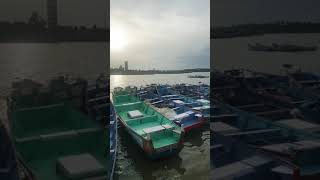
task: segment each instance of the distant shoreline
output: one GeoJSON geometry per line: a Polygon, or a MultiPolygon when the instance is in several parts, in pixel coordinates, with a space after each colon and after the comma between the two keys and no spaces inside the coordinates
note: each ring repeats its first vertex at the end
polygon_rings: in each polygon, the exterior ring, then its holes
{"type": "Polygon", "coordinates": [[[114,70],[111,70],[110,75],[149,75],[166,74],[180,74],[197,73],[206,72],[210,72],[210,69],[188,69],[186,70],[178,70],[160,71],[139,71],[133,70],[117,72],[111,72],[114,70]]]}
{"type": "Polygon", "coordinates": [[[301,34],[320,33],[320,23],[306,22],[290,22],[280,21],[278,22],[262,24],[244,24],[225,27],[212,27],[211,30],[210,35],[210,39],[219,39],[230,38],[243,37],[258,36],[262,36],[268,34],[285,34],[283,33],[292,34],[301,34]]]}

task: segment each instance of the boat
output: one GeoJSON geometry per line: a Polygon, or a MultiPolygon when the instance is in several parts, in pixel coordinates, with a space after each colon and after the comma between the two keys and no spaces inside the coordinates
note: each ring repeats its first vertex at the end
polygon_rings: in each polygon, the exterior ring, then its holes
{"type": "Polygon", "coordinates": [[[19,180],[18,168],[18,164],[13,144],[5,126],[4,125],[0,119],[0,143],[1,141],[0,148],[0,155],[1,153],[0,160],[0,179],[7,180],[19,180]]]}
{"type": "Polygon", "coordinates": [[[320,150],[320,137],[316,130],[306,129],[305,125],[298,123],[305,128],[297,128],[290,125],[291,123],[275,122],[266,117],[261,117],[226,104],[218,103],[214,108],[215,114],[211,120],[211,135],[212,139],[211,152],[219,156],[211,156],[211,163],[212,164],[211,175],[217,179],[277,179],[281,180],[292,179],[315,179],[320,175],[320,170],[318,154],[320,150]]]}
{"type": "MultiPolygon", "coordinates": [[[[81,109],[75,99],[80,99],[80,103],[84,99],[82,90],[83,86],[81,84],[81,94],[79,94],[79,86],[68,88],[70,93],[67,93],[68,96],[64,96],[65,92],[53,95],[49,88],[33,89],[33,91],[21,91],[23,88],[13,92],[12,96],[7,101],[9,109],[10,129],[17,154],[23,172],[28,179],[35,180],[54,180],[59,179],[63,180],[72,179],[76,180],[93,178],[98,180],[108,178],[108,166],[107,162],[110,158],[108,153],[106,153],[106,148],[109,143],[106,139],[107,130],[106,125],[102,125],[86,114],[81,109]],[[76,95],[70,97],[69,95],[76,95]]],[[[107,108],[104,112],[108,112],[107,108]]]]}
{"type": "Polygon", "coordinates": [[[316,46],[305,46],[299,45],[283,44],[279,44],[273,43],[270,45],[265,45],[258,43],[254,44],[248,44],[248,49],[252,51],[261,51],[274,52],[272,51],[279,52],[293,52],[310,51],[315,51],[319,48],[316,46]]]}
{"type": "Polygon", "coordinates": [[[210,101],[203,99],[199,99],[195,100],[189,97],[184,96],[179,94],[173,90],[170,86],[157,86],[157,91],[160,97],[167,105],[165,110],[169,111],[166,116],[180,126],[183,127],[184,131],[187,132],[193,129],[197,129],[207,122],[210,116],[210,101]]]}
{"type": "Polygon", "coordinates": [[[192,85],[190,84],[177,84],[172,86],[173,90],[182,95],[195,99],[201,99],[199,98],[205,99],[209,99],[210,93],[210,86],[205,84],[192,85]]]}
{"type": "Polygon", "coordinates": [[[317,121],[305,116],[305,112],[312,110],[310,114],[319,112],[317,102],[307,103],[313,98],[306,96],[302,88],[289,84],[289,77],[253,72],[248,72],[241,70],[236,70],[228,73],[221,73],[219,78],[213,78],[213,84],[217,84],[212,93],[215,99],[213,110],[214,113],[211,119],[211,128],[214,137],[211,150],[217,154],[220,153],[221,158],[213,159],[214,169],[211,175],[219,174],[222,179],[227,177],[231,179],[235,177],[245,179],[262,179],[266,177],[269,179],[316,179],[320,176],[320,171],[318,152],[320,149],[320,125],[317,121]],[[262,177],[255,177],[264,173],[268,173],[262,177]],[[219,83],[220,78],[226,81],[224,81],[219,83]],[[224,158],[228,162],[223,162],[224,158]],[[237,171],[230,171],[235,169],[236,167],[237,171]],[[304,105],[304,109],[300,106],[304,105]]]}
{"type": "Polygon", "coordinates": [[[107,178],[107,157],[105,153],[105,148],[107,143],[105,139],[106,129],[95,123],[84,114],[79,112],[69,105],[61,103],[45,106],[31,107],[27,108],[17,109],[11,112],[12,132],[18,157],[21,161],[26,170],[26,174],[32,179],[37,180],[48,179],[80,179],[92,177],[99,179],[107,178]]]}
{"type": "Polygon", "coordinates": [[[165,158],[179,153],[183,146],[183,138],[184,134],[183,130],[177,125],[157,111],[152,107],[144,102],[140,101],[136,96],[132,95],[124,90],[119,89],[113,91],[112,96],[112,101],[117,117],[122,125],[132,138],[138,146],[142,149],[146,156],[153,160],[156,159],[165,158]]]}
{"type": "Polygon", "coordinates": [[[209,78],[209,76],[197,75],[189,75],[188,78],[200,78],[198,79],[203,78],[209,78]]]}
{"type": "Polygon", "coordinates": [[[93,83],[95,84],[91,84],[86,87],[85,98],[85,112],[91,117],[98,122],[102,123],[100,124],[104,124],[108,121],[110,112],[109,109],[110,103],[109,90],[109,86],[106,84],[102,85],[104,86],[97,84],[99,83],[93,83]]]}
{"type": "Polygon", "coordinates": [[[117,154],[117,145],[118,127],[118,123],[114,109],[112,105],[110,108],[110,117],[109,134],[109,140],[110,146],[109,144],[110,150],[109,148],[110,152],[109,168],[108,175],[110,180],[114,179],[113,178],[116,164],[117,154]]]}

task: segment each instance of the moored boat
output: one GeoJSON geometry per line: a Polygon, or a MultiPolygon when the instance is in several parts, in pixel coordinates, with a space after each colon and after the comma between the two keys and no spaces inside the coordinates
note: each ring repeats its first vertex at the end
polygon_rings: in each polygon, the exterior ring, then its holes
{"type": "Polygon", "coordinates": [[[12,112],[12,131],[17,153],[25,168],[27,173],[31,178],[36,180],[47,179],[80,179],[92,177],[99,178],[106,178],[107,167],[106,169],[107,157],[105,151],[106,143],[105,136],[107,130],[94,123],[83,114],[69,106],[64,104],[56,104],[54,105],[26,108],[16,110],[12,112]]]}
{"type": "Polygon", "coordinates": [[[194,100],[193,98],[187,97],[179,94],[174,91],[171,87],[167,86],[159,86],[157,89],[160,96],[162,100],[168,104],[168,108],[170,108],[173,113],[170,113],[171,117],[168,117],[180,126],[187,132],[193,129],[196,129],[200,127],[206,122],[207,122],[210,116],[210,101],[203,99],[194,100]]]}
{"type": "Polygon", "coordinates": [[[114,90],[112,98],[116,114],[120,122],[133,139],[149,158],[154,159],[164,158],[179,153],[183,146],[182,142],[184,134],[183,130],[177,125],[150,106],[145,103],[141,101],[136,97],[123,90],[114,90]]]}
{"type": "Polygon", "coordinates": [[[0,160],[0,179],[7,180],[19,180],[18,171],[18,165],[16,155],[13,144],[5,126],[4,125],[0,119],[0,143],[1,141],[0,148],[0,155],[1,153],[0,160]]]}
{"type": "Polygon", "coordinates": [[[9,115],[12,137],[23,174],[29,179],[34,180],[40,180],[44,179],[51,180],[63,180],[72,179],[76,180],[93,178],[96,179],[107,179],[107,162],[109,158],[109,153],[105,153],[108,141],[106,141],[107,129],[102,125],[96,122],[80,110],[83,103],[83,84],[78,85],[68,88],[70,93],[65,93],[64,89],[61,94],[56,94],[56,91],[51,91],[50,88],[39,89],[34,89],[28,93],[20,93],[23,88],[18,89],[12,96],[8,98],[9,115]]]}
{"type": "Polygon", "coordinates": [[[117,154],[117,139],[118,133],[117,129],[118,124],[117,123],[116,114],[115,114],[113,106],[111,104],[110,111],[110,117],[109,134],[109,140],[110,146],[109,144],[110,150],[109,169],[108,174],[109,172],[109,179],[112,180],[113,178],[114,173],[116,164],[117,154]]]}

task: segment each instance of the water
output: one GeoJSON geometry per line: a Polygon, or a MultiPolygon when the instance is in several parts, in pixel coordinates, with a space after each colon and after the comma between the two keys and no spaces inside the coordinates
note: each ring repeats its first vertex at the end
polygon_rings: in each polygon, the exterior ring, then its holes
{"type": "Polygon", "coordinates": [[[188,76],[193,75],[202,75],[211,77],[209,72],[198,72],[196,73],[176,74],[165,74],[145,75],[111,75],[110,80],[110,88],[113,89],[116,87],[135,86],[139,87],[154,83],[159,84],[171,84],[169,85],[176,84],[184,83],[193,84],[200,84],[198,83],[210,84],[210,78],[188,78],[188,76]]]}
{"type": "Polygon", "coordinates": [[[41,82],[45,82],[51,78],[63,74],[71,74],[75,76],[80,76],[86,78],[94,78],[101,73],[106,71],[108,67],[107,64],[108,58],[108,44],[101,42],[89,42],[82,43],[76,42],[78,43],[0,43],[0,91],[10,87],[12,82],[18,78],[29,78],[41,82]]]}
{"type": "Polygon", "coordinates": [[[142,151],[133,141],[131,137],[126,133],[124,129],[120,126],[118,137],[118,155],[115,178],[121,180],[171,180],[179,179],[188,180],[193,180],[197,177],[197,180],[205,180],[209,179],[209,170],[210,166],[209,162],[210,156],[209,146],[210,142],[210,132],[208,127],[203,127],[203,129],[198,129],[197,131],[189,132],[186,135],[183,149],[181,151],[177,156],[159,160],[152,161],[145,157],[142,151]]]}
{"type": "Polygon", "coordinates": [[[264,44],[279,43],[287,43],[301,45],[318,45],[319,47],[320,34],[268,34],[270,35],[247,37],[243,37],[227,39],[217,39],[211,40],[211,44],[212,60],[211,64],[217,69],[245,68],[262,72],[281,73],[281,64],[293,64],[298,66],[307,71],[319,73],[320,65],[319,57],[320,53],[320,50],[315,51],[311,52],[299,52],[295,53],[279,52],[266,52],[248,51],[248,43],[256,43],[256,42],[264,44]]]}
{"type": "MultiPolygon", "coordinates": [[[[199,180],[205,180],[209,179],[209,173],[210,165],[209,161],[210,157],[209,145],[210,141],[210,134],[209,127],[204,127],[196,131],[191,132],[186,135],[183,149],[181,151],[177,156],[162,160],[152,161],[145,157],[142,151],[133,141],[131,137],[126,133],[123,127],[119,127],[118,144],[118,155],[115,179],[124,180],[165,180],[176,179],[193,180],[196,178],[199,180]]],[[[162,84],[175,84],[180,83],[197,84],[202,83],[209,84],[210,78],[204,78],[200,79],[188,78],[188,76],[197,74],[209,76],[209,72],[204,73],[172,74],[146,75],[112,75],[110,79],[110,86],[112,90],[115,87],[136,86],[138,87],[153,83],[162,84]]]]}

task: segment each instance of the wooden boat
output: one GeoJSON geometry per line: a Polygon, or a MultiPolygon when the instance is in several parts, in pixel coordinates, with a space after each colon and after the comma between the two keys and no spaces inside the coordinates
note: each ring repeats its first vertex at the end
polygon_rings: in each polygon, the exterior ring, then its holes
{"type": "Polygon", "coordinates": [[[39,180],[46,179],[48,180],[53,179],[76,179],[93,178],[102,179],[107,178],[107,159],[109,154],[104,153],[107,146],[107,142],[105,138],[106,133],[106,129],[95,123],[84,114],[76,110],[72,107],[66,104],[52,104],[54,105],[41,106],[18,109],[14,109],[11,113],[11,120],[12,124],[11,129],[13,136],[17,153],[26,171],[27,176],[31,179],[39,180]]]}
{"type": "Polygon", "coordinates": [[[131,95],[127,92],[123,90],[114,90],[113,93],[112,99],[117,116],[120,122],[133,139],[149,158],[154,159],[164,158],[179,153],[183,146],[182,142],[184,133],[179,126],[174,123],[158,112],[153,108],[145,103],[141,101],[135,96],[131,95]]]}
{"type": "Polygon", "coordinates": [[[0,179],[7,180],[19,180],[18,171],[18,165],[14,148],[13,144],[7,130],[4,125],[0,119],[0,143],[1,141],[0,148],[0,155],[1,153],[0,160],[0,179]]]}
{"type": "MultiPolygon", "coordinates": [[[[28,179],[37,180],[48,179],[46,180],[88,179],[92,178],[98,180],[107,178],[109,154],[105,151],[109,143],[106,139],[107,129],[102,125],[95,121],[86,114],[80,111],[84,99],[83,84],[77,85],[77,82],[74,87],[67,86],[69,93],[65,93],[65,87],[60,92],[55,87],[59,87],[60,81],[52,84],[51,87],[58,91],[52,91],[48,88],[34,89],[30,92],[24,93],[19,88],[8,100],[10,126],[13,140],[15,145],[18,158],[22,165],[22,170],[28,179]],[[81,101],[74,101],[76,99],[81,101]]],[[[106,114],[109,111],[105,109],[106,114]]]]}
{"type": "Polygon", "coordinates": [[[108,175],[109,179],[112,180],[113,178],[114,173],[116,164],[117,154],[117,142],[118,130],[117,132],[118,126],[116,116],[113,106],[111,106],[110,109],[110,117],[109,134],[109,140],[110,146],[109,144],[110,150],[109,168],[108,175]]]}
{"type": "Polygon", "coordinates": [[[184,129],[185,133],[193,129],[196,129],[200,127],[206,122],[207,122],[210,116],[210,101],[203,99],[194,100],[192,98],[181,95],[174,91],[171,87],[167,86],[158,86],[157,91],[162,100],[166,103],[167,103],[167,107],[171,108],[173,112],[169,118],[184,129]]]}
{"type": "Polygon", "coordinates": [[[219,104],[214,109],[216,113],[211,119],[212,141],[211,152],[215,152],[219,157],[215,156],[211,159],[213,166],[211,173],[213,177],[215,174],[216,179],[232,179],[236,177],[240,179],[277,179],[281,180],[290,179],[314,179],[320,175],[320,170],[318,154],[320,150],[320,135],[309,130],[296,129],[288,124],[270,121],[269,118],[261,117],[243,111],[228,105],[223,104],[219,104]]]}

